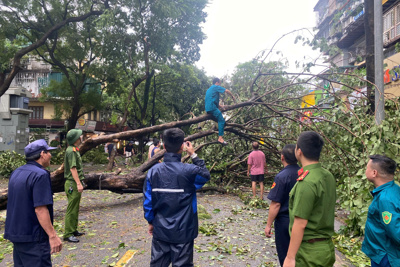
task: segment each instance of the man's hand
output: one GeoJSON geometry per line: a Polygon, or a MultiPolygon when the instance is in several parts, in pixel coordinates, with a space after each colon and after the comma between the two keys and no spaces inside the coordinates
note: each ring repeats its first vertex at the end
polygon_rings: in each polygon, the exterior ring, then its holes
{"type": "Polygon", "coordinates": [[[49,237],[49,241],[51,250],[51,254],[60,252],[62,249],[62,243],[60,239],[57,235],[56,235],[49,237]]]}
{"type": "Polygon", "coordinates": [[[294,257],[293,259],[291,259],[287,257],[286,257],[284,262],[283,267],[295,267],[295,261],[294,257]]]}
{"type": "Polygon", "coordinates": [[[265,234],[267,238],[271,238],[272,234],[271,226],[266,225],[266,226],[264,230],[265,234]]]}
{"type": "Polygon", "coordinates": [[[250,172],[248,170],[247,172],[247,177],[251,176],[250,175],[250,172]]]}
{"type": "Polygon", "coordinates": [[[189,155],[195,154],[194,153],[194,148],[191,142],[190,141],[186,141],[184,145],[186,146],[186,150],[189,155]]]}
{"type": "Polygon", "coordinates": [[[148,227],[148,233],[151,235],[153,235],[153,230],[154,228],[152,224],[149,224],[148,227]]]}
{"type": "Polygon", "coordinates": [[[35,206],[35,211],[36,215],[41,227],[42,227],[48,236],[49,238],[50,247],[51,251],[51,254],[59,252],[62,248],[62,244],[60,239],[57,235],[56,231],[55,231],[51,221],[49,211],[47,206],[37,206],[36,208],[35,206]]]}
{"type": "Polygon", "coordinates": [[[77,183],[77,188],[79,193],[82,193],[84,188],[83,187],[83,186],[80,182],[78,185],[77,183]]]}

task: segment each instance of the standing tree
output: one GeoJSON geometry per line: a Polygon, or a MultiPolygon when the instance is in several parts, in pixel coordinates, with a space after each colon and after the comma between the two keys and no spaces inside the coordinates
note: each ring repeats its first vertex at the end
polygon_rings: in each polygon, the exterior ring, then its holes
{"type": "Polygon", "coordinates": [[[101,15],[109,6],[108,0],[92,1],[94,0],[70,1],[61,2],[56,0],[43,0],[39,1],[29,0],[4,0],[0,2],[0,49],[1,53],[0,76],[0,97],[6,92],[15,76],[22,70],[21,60],[24,56],[45,44],[47,40],[51,39],[61,29],[67,25],[73,23],[85,21],[89,17],[101,15]]]}
{"type": "Polygon", "coordinates": [[[114,65],[126,82],[126,96],[123,100],[122,116],[118,123],[120,130],[127,122],[131,111],[135,110],[135,122],[138,127],[150,126],[152,113],[147,112],[153,99],[149,96],[155,88],[151,86],[154,76],[163,69],[163,65],[178,62],[190,63],[199,59],[199,46],[205,37],[201,30],[200,23],[205,21],[206,14],[203,10],[207,2],[206,0],[172,1],[136,1],[123,1],[119,9],[115,9],[102,19],[103,27],[102,54],[105,59],[104,64],[114,65]]]}
{"type": "Polygon", "coordinates": [[[101,109],[101,97],[106,80],[100,80],[94,75],[98,68],[101,68],[101,59],[97,48],[99,45],[100,33],[96,28],[95,18],[90,18],[83,22],[66,27],[60,32],[55,34],[53,38],[48,40],[45,45],[38,49],[36,49],[36,53],[46,62],[53,66],[53,71],[62,73],[62,79],[60,82],[53,80],[48,87],[41,91],[43,100],[58,101],[60,104],[64,113],[68,115],[68,129],[74,128],[79,117],[89,112],[101,109]]]}

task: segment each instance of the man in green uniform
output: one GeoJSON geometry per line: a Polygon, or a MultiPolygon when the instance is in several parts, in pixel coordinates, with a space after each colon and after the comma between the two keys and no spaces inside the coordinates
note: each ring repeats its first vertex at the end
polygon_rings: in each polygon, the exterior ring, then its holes
{"type": "Polygon", "coordinates": [[[65,219],[65,223],[64,240],[70,242],[80,242],[76,237],[84,234],[77,231],[79,208],[83,186],[82,181],[84,178],[82,167],[82,162],[78,146],[81,144],[81,140],[82,130],[77,129],[73,129],[68,132],[66,137],[67,139],[68,147],[65,154],[64,167],[64,176],[66,180],[65,185],[65,191],[68,200],[68,204],[65,219]]]}
{"type": "Polygon", "coordinates": [[[383,155],[371,155],[365,173],[368,180],[374,185],[375,189],[371,192],[373,199],[368,209],[368,215],[365,227],[365,237],[362,246],[362,250],[371,260],[371,267],[389,267],[400,266],[400,186],[393,182],[397,164],[394,160],[383,155]]]}
{"type": "Polygon", "coordinates": [[[299,170],[299,177],[289,196],[289,214],[290,220],[289,231],[291,234],[291,239],[287,255],[283,267],[299,266],[303,267],[310,266],[322,266],[326,267],[333,266],[335,259],[334,245],[331,238],[334,233],[334,217],[336,197],[335,180],[332,174],[327,170],[322,168],[319,162],[320,154],[324,143],[321,137],[318,133],[311,131],[302,132],[297,141],[295,153],[297,160],[301,163],[303,168],[299,170]]]}

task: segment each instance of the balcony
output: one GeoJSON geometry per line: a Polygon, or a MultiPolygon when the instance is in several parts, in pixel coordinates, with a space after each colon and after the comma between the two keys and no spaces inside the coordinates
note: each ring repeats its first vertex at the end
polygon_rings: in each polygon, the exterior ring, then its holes
{"type": "Polygon", "coordinates": [[[358,61],[361,61],[365,59],[366,54],[366,50],[363,48],[358,47],[358,48],[354,49],[356,50],[349,51],[350,56],[348,60],[349,64],[354,64],[358,61]]]}

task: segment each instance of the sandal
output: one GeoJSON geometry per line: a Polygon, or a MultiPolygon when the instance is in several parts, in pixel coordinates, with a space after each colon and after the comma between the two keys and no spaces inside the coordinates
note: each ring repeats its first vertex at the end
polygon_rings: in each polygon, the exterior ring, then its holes
{"type": "Polygon", "coordinates": [[[228,144],[226,141],[220,142],[221,141],[216,141],[223,146],[227,146],[228,144]]]}

